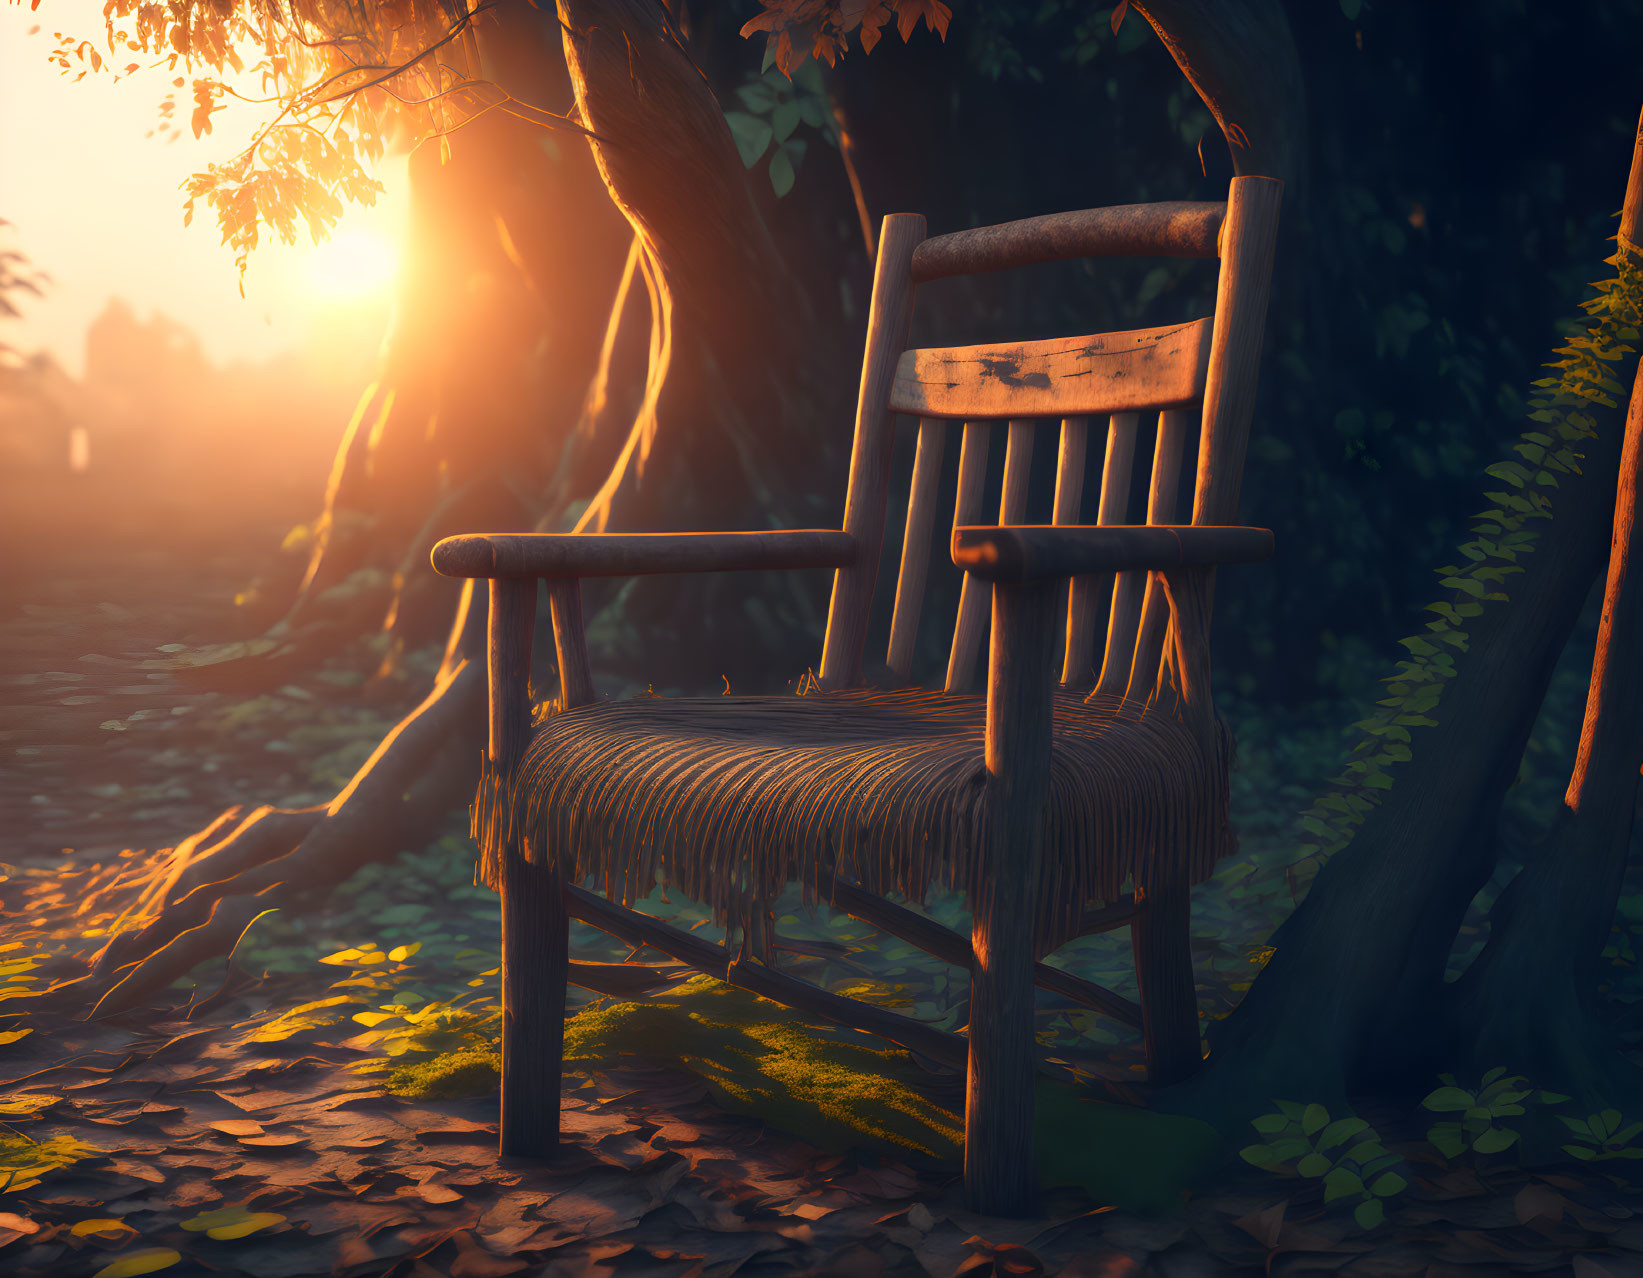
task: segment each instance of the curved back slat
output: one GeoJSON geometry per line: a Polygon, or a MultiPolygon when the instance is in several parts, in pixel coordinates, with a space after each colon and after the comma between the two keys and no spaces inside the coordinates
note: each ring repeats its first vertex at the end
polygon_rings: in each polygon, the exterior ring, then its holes
{"type": "MultiPolygon", "coordinates": [[[[1111,595],[1111,575],[1075,577],[1069,592],[1066,651],[1064,657],[1062,682],[1073,687],[1087,687],[1094,681],[1095,640],[1102,606],[1111,595]]],[[[1096,522],[1100,524],[1120,524],[1125,522],[1139,417],[1137,413],[1114,414],[1109,420],[1096,522]]]]}
{"type": "MultiPolygon", "coordinates": [[[[1189,434],[1198,423],[1197,414],[1186,411],[1160,413],[1146,520],[1150,524],[1178,523],[1180,477],[1184,449],[1189,434]]],[[[1125,696],[1145,700],[1153,691],[1163,647],[1169,608],[1161,578],[1156,574],[1145,574],[1145,591],[1137,632],[1129,644],[1133,657],[1125,696]]]]}
{"type": "Polygon", "coordinates": [[[920,422],[911,490],[909,499],[887,657],[888,668],[904,681],[910,680],[914,649],[923,604],[947,423],[927,417],[920,422]]]}
{"type": "MultiPolygon", "coordinates": [[[[947,692],[966,690],[972,677],[992,591],[986,583],[966,573],[963,580],[944,686],[947,692]]],[[[990,438],[990,425],[985,422],[971,422],[964,425],[953,527],[962,526],[966,520],[977,520],[980,515],[990,438]]]]}

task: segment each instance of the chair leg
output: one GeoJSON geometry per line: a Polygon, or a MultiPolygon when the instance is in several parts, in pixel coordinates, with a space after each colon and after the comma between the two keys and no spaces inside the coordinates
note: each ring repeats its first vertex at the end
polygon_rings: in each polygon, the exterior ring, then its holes
{"type": "Polygon", "coordinates": [[[503,1006],[500,1133],[499,1154],[538,1158],[550,1156],[558,1145],[568,950],[568,915],[564,905],[562,875],[553,867],[530,864],[512,848],[504,856],[501,890],[502,916],[502,988],[503,1006]]]}
{"type": "Polygon", "coordinates": [[[1184,878],[1172,878],[1144,889],[1144,907],[1132,922],[1133,949],[1141,1002],[1148,1080],[1155,1085],[1167,1085],[1190,1077],[1203,1063],[1190,944],[1190,888],[1184,878]]]}
{"type": "Polygon", "coordinates": [[[965,1128],[964,1183],[969,1210],[998,1216],[1023,1216],[1033,1209],[1038,1184],[1034,1146],[1036,1051],[1034,1008],[1035,918],[1048,813],[1053,703],[1054,607],[1056,592],[1048,583],[1000,583],[994,589],[985,751],[988,816],[982,885],[972,891],[974,906],[965,1128]]]}
{"type": "Polygon", "coordinates": [[[970,984],[964,1159],[966,1203],[971,1211],[998,1216],[1023,1216],[1031,1211],[1038,1186],[1033,1138],[1036,1060],[1032,937],[1030,928],[1022,927],[1024,894],[1011,901],[1012,894],[994,890],[992,903],[983,903],[976,913],[972,933],[973,962],[970,984]]]}

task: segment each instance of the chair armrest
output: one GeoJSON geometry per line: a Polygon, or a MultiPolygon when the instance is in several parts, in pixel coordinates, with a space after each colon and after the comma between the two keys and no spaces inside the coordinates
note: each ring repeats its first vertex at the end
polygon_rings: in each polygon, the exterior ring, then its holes
{"type": "Polygon", "coordinates": [[[839,568],[851,565],[856,557],[855,539],[845,532],[830,530],[642,534],[471,534],[445,538],[432,549],[432,567],[445,576],[486,578],[575,578],[762,569],[839,568]]]}
{"type": "Polygon", "coordinates": [[[1263,528],[1183,525],[999,525],[955,527],[951,553],[956,566],[990,581],[1021,581],[1131,570],[1163,571],[1175,568],[1260,562],[1272,556],[1274,545],[1273,532],[1263,528]]]}

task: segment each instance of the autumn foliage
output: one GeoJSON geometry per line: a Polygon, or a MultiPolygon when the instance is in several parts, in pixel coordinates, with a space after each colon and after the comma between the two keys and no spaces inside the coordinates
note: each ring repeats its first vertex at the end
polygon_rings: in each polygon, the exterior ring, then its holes
{"type": "Polygon", "coordinates": [[[852,33],[858,33],[863,52],[871,52],[881,37],[883,28],[894,18],[903,41],[909,39],[921,19],[944,40],[951,17],[951,8],[937,0],[760,0],[764,11],[745,24],[740,32],[745,38],[764,31],[769,41],[766,58],[789,76],[811,55],[831,66],[847,50],[852,33]]]}

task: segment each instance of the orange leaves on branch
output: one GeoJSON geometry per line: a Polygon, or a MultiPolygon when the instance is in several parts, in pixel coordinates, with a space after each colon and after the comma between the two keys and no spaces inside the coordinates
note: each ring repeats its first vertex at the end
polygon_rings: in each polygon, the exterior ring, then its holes
{"type": "Polygon", "coordinates": [[[847,50],[851,34],[858,31],[863,52],[870,52],[881,38],[883,28],[893,17],[904,41],[910,38],[920,21],[944,40],[951,17],[951,8],[940,0],[760,0],[764,10],[741,28],[743,38],[763,31],[767,36],[766,66],[774,63],[788,77],[811,56],[832,65],[847,50]]]}

